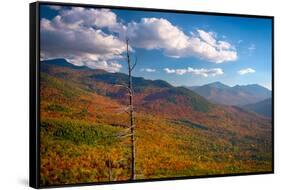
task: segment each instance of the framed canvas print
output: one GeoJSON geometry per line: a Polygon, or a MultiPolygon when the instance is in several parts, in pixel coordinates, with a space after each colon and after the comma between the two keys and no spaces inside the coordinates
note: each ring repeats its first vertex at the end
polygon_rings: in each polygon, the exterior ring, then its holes
{"type": "Polygon", "coordinates": [[[30,186],[36,188],[165,180],[273,173],[274,169],[274,84],[273,62],[274,48],[274,17],[268,16],[246,15],[170,10],[62,3],[42,2],[30,3],[30,186]]]}

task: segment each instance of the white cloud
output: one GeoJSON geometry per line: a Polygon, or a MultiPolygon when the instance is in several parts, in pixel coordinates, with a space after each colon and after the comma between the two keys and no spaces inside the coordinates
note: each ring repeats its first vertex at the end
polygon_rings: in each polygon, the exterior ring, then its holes
{"type": "Polygon", "coordinates": [[[104,61],[99,61],[97,62],[88,62],[86,65],[89,67],[100,69],[106,70],[106,71],[114,73],[117,72],[119,72],[122,67],[122,65],[114,61],[110,62],[104,61]]]}
{"type": "Polygon", "coordinates": [[[169,74],[177,72],[174,70],[176,69],[173,69],[165,68],[164,71],[169,74]]]}
{"type": "Polygon", "coordinates": [[[222,75],[223,74],[223,70],[221,68],[205,69],[206,68],[197,69],[189,67],[186,69],[173,69],[165,68],[164,71],[169,74],[174,73],[180,75],[187,74],[191,73],[189,74],[199,75],[204,77],[213,76],[213,77],[218,75],[222,75]]]}
{"type": "MultiPolygon", "coordinates": [[[[112,72],[118,72],[123,66],[117,62],[126,50],[126,46],[124,41],[126,34],[130,41],[130,51],[133,48],[142,48],[150,50],[155,49],[162,50],[166,56],[177,58],[192,56],[215,63],[222,63],[228,61],[233,61],[237,59],[237,53],[234,47],[228,42],[217,39],[214,32],[207,32],[203,30],[198,30],[188,35],[180,28],[174,25],[167,20],[162,18],[142,18],[140,22],[131,22],[125,25],[118,21],[117,15],[109,9],[94,9],[75,7],[68,9],[63,9],[60,7],[52,7],[59,11],[59,15],[50,20],[43,18],[41,21],[41,59],[64,58],[76,65],[86,65],[90,67],[102,69],[112,72]]],[[[155,72],[152,70],[146,70],[146,72],[155,72]]]]}
{"type": "Polygon", "coordinates": [[[215,34],[211,32],[206,32],[202,30],[198,29],[197,31],[199,34],[199,35],[203,41],[204,41],[212,46],[216,46],[216,43],[215,34]]]}
{"type": "Polygon", "coordinates": [[[110,10],[108,9],[92,9],[94,8],[88,9],[80,7],[73,7],[72,9],[68,10],[64,10],[60,12],[63,22],[70,24],[76,23],[82,26],[92,27],[103,28],[107,28],[111,31],[116,32],[124,32],[125,30],[125,26],[118,22],[117,21],[117,15],[110,10]]]}
{"type": "Polygon", "coordinates": [[[76,65],[86,65],[93,68],[97,68],[106,70],[110,72],[118,72],[122,66],[115,61],[121,58],[121,54],[125,51],[125,43],[117,37],[112,34],[105,34],[102,30],[93,28],[93,26],[105,27],[113,27],[115,20],[113,15],[107,10],[101,9],[98,13],[90,9],[83,14],[83,8],[75,8],[68,10],[63,10],[60,15],[56,16],[51,20],[45,19],[41,19],[41,59],[64,58],[76,65]],[[90,20],[85,17],[86,14],[92,15],[95,20],[90,20]],[[106,16],[107,14],[112,16],[106,16]],[[93,25],[89,24],[93,22],[93,25]],[[106,17],[107,21],[104,20],[106,17]]]}
{"type": "Polygon", "coordinates": [[[145,72],[143,71],[148,72],[156,72],[156,70],[155,69],[147,68],[143,68],[139,71],[145,72]]]}
{"type": "Polygon", "coordinates": [[[231,44],[225,41],[218,41],[217,47],[219,47],[217,48],[222,50],[225,49],[226,50],[232,48],[231,44]]]}
{"type": "Polygon", "coordinates": [[[256,71],[254,69],[250,68],[244,68],[246,69],[242,69],[238,71],[238,74],[243,75],[251,73],[255,73],[256,71]]]}
{"type": "Polygon", "coordinates": [[[148,49],[174,49],[178,48],[180,49],[184,48],[187,44],[187,39],[184,33],[178,28],[172,25],[170,22],[165,19],[159,18],[161,19],[155,18],[142,18],[140,23],[133,22],[129,23],[127,29],[127,33],[130,40],[133,46],[148,49]]]}
{"type": "Polygon", "coordinates": [[[144,48],[149,50],[154,49],[163,49],[165,55],[176,58],[186,57],[190,56],[194,56],[208,61],[218,63],[222,63],[228,61],[234,61],[238,58],[235,48],[228,42],[216,39],[215,33],[211,32],[207,32],[203,30],[197,30],[197,35],[191,32],[190,37],[186,34],[178,27],[171,24],[168,20],[161,18],[142,18],[139,23],[135,22],[129,23],[127,27],[127,33],[131,42],[133,47],[144,48]]]}

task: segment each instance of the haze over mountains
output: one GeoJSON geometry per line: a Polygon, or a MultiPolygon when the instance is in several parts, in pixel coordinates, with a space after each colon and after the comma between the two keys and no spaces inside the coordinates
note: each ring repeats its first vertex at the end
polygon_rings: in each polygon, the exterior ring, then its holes
{"type": "Polygon", "coordinates": [[[257,84],[243,85],[238,85],[231,87],[220,82],[216,82],[208,84],[202,86],[198,86],[188,87],[190,89],[204,97],[210,101],[214,103],[217,103],[227,105],[233,105],[240,106],[248,104],[253,104],[271,97],[271,91],[257,84]]]}

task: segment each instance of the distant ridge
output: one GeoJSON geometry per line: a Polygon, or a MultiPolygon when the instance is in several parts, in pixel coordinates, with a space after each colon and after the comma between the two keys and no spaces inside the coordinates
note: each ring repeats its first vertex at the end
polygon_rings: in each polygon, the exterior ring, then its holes
{"type": "Polygon", "coordinates": [[[212,102],[227,105],[233,105],[240,106],[244,105],[258,102],[267,98],[271,98],[271,91],[257,84],[243,85],[238,85],[231,87],[220,82],[214,82],[212,83],[200,86],[188,87],[190,89],[204,97],[212,102]]]}
{"type": "Polygon", "coordinates": [[[58,58],[60,59],[56,59],[44,60],[40,62],[42,63],[52,65],[54,65],[62,67],[68,67],[74,69],[90,69],[89,67],[85,66],[77,66],[68,62],[64,59],[62,58],[58,58]]]}
{"type": "Polygon", "coordinates": [[[261,101],[254,104],[249,104],[242,107],[246,109],[252,111],[264,116],[271,117],[272,115],[272,99],[270,98],[268,99],[266,99],[261,101]]]}

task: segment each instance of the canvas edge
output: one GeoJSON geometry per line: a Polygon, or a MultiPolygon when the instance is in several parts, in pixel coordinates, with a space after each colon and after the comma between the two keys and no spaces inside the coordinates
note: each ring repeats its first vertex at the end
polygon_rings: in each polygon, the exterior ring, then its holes
{"type": "Polygon", "coordinates": [[[40,188],[40,175],[39,171],[40,167],[39,160],[40,153],[39,148],[40,143],[39,142],[39,138],[40,136],[38,123],[39,119],[38,114],[39,116],[38,101],[39,96],[38,93],[38,85],[39,87],[38,78],[39,71],[38,68],[38,50],[39,52],[38,40],[39,28],[38,23],[39,19],[38,15],[38,9],[39,3],[35,2],[29,4],[29,61],[29,186],[35,188],[40,188]]]}
{"type": "Polygon", "coordinates": [[[153,182],[177,180],[194,179],[206,178],[227,177],[242,176],[268,174],[274,174],[274,16],[264,15],[257,15],[239,14],[229,13],[207,12],[183,10],[161,9],[154,8],[134,7],[89,4],[75,3],[52,2],[46,1],[37,1],[30,4],[30,97],[30,129],[29,138],[30,142],[29,159],[29,186],[37,189],[47,188],[70,187],[100,185],[102,185],[145,182],[153,182]],[[40,129],[39,125],[40,117],[39,107],[40,97],[39,98],[40,90],[40,54],[39,50],[40,44],[40,19],[40,5],[50,5],[73,6],[77,6],[101,8],[131,10],[152,11],[178,13],[184,13],[204,15],[229,16],[237,17],[270,19],[272,22],[272,170],[270,171],[226,174],[208,175],[196,176],[185,176],[161,178],[119,181],[105,182],[76,183],[72,184],[59,184],[44,186],[40,185],[40,129]]]}

